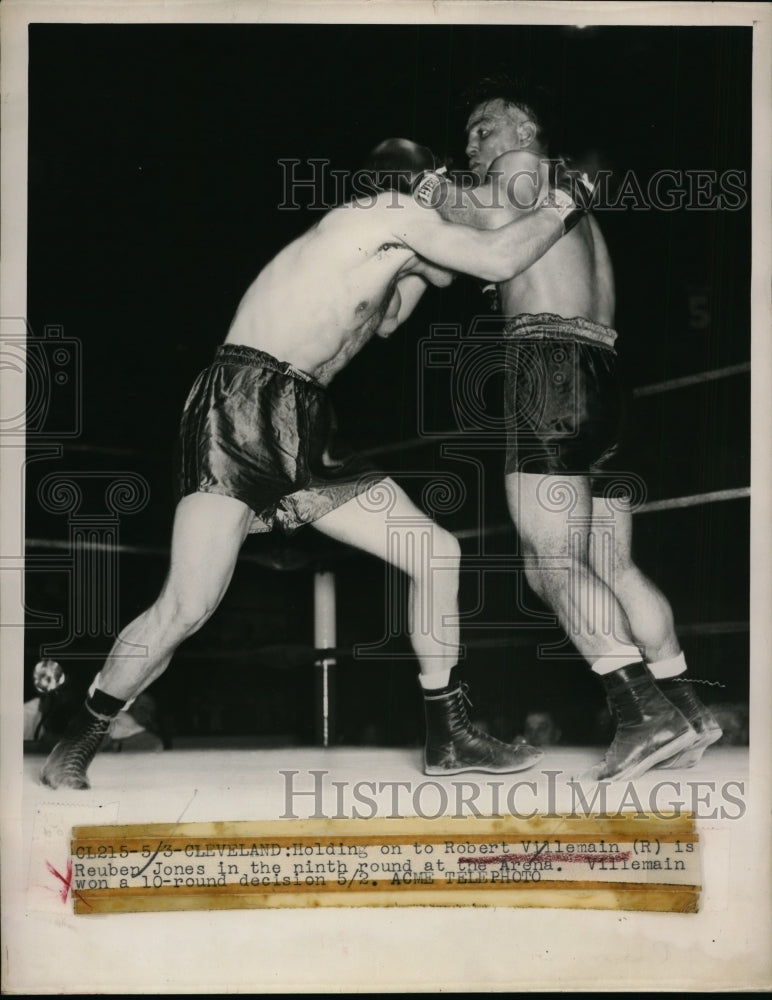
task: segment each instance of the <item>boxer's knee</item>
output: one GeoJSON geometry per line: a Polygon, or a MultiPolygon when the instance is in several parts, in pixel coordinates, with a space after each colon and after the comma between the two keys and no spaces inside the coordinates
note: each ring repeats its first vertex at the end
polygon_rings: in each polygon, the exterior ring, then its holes
{"type": "Polygon", "coordinates": [[[522,547],[526,580],[530,588],[543,600],[550,604],[555,595],[572,592],[585,581],[596,577],[586,545],[580,543],[551,545],[523,542],[522,547]]]}
{"type": "Polygon", "coordinates": [[[422,531],[415,534],[409,530],[401,535],[398,546],[391,554],[392,561],[410,577],[414,583],[420,585],[432,580],[435,584],[440,581],[457,582],[461,558],[461,546],[453,534],[435,524],[431,528],[430,532],[422,531]],[[442,575],[436,576],[440,570],[442,575]]]}
{"type": "Polygon", "coordinates": [[[192,635],[202,627],[215,611],[220,602],[218,598],[206,594],[180,590],[176,588],[167,588],[152,608],[152,613],[160,630],[165,634],[177,639],[181,639],[192,635]]]}
{"type": "Polygon", "coordinates": [[[600,546],[596,544],[590,548],[589,564],[592,571],[609,585],[623,585],[640,575],[637,567],[634,563],[629,549],[617,547],[600,546]]]}
{"type": "Polygon", "coordinates": [[[442,593],[447,595],[450,591],[457,592],[458,586],[461,558],[461,547],[454,535],[444,529],[437,529],[432,539],[432,547],[431,558],[428,565],[424,566],[424,570],[430,570],[430,576],[433,587],[442,587],[442,593]]]}
{"type": "Polygon", "coordinates": [[[599,573],[607,584],[614,589],[627,590],[641,581],[642,577],[641,573],[631,560],[615,562],[610,570],[602,574],[599,573]]]}
{"type": "Polygon", "coordinates": [[[452,569],[458,571],[461,559],[461,548],[460,544],[454,535],[445,529],[439,529],[433,540],[433,556],[441,561],[450,570],[452,569]]]}
{"type": "Polygon", "coordinates": [[[538,563],[526,564],[525,572],[526,580],[531,590],[546,604],[552,604],[554,597],[562,592],[568,590],[570,581],[570,571],[567,567],[563,569],[556,569],[547,567],[538,563]]]}

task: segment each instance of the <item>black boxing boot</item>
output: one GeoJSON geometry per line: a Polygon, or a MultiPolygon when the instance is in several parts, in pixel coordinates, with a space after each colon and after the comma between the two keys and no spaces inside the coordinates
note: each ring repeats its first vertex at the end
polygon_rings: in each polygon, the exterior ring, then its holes
{"type": "Polygon", "coordinates": [[[423,690],[426,718],[425,773],[429,775],[454,774],[471,771],[494,773],[508,773],[529,768],[544,756],[541,751],[525,744],[511,745],[498,740],[475,728],[468,718],[466,707],[467,698],[465,688],[457,681],[451,681],[448,686],[439,690],[423,690]]]}
{"type": "Polygon", "coordinates": [[[86,701],[70,722],[62,738],[51,752],[42,770],[40,777],[42,784],[55,789],[60,787],[83,790],[91,788],[87,776],[87,770],[98,750],[113,718],[124,705],[124,701],[96,690],[86,701]]]}
{"type": "Polygon", "coordinates": [[[641,661],[600,676],[606,691],[609,707],[618,721],[615,736],[602,761],[583,776],[583,780],[628,780],[638,777],[651,768],[693,745],[696,737],[695,730],[685,716],[661,692],[646,665],[641,661]]]}
{"type": "Polygon", "coordinates": [[[684,677],[674,677],[656,682],[671,703],[681,711],[696,732],[697,738],[690,747],[656,765],[660,768],[690,768],[698,762],[707,748],[721,738],[723,734],[718,722],[708,708],[703,704],[694,691],[691,681],[684,677]]]}

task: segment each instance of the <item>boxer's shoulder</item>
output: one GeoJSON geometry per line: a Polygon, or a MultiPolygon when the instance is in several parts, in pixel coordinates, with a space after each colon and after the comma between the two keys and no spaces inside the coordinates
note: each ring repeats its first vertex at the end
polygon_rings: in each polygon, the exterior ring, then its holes
{"type": "Polygon", "coordinates": [[[544,156],[526,148],[521,150],[510,150],[503,153],[493,160],[488,171],[488,177],[500,177],[504,179],[508,179],[520,173],[536,171],[543,160],[544,156]]]}
{"type": "Polygon", "coordinates": [[[544,181],[542,166],[543,157],[530,150],[511,150],[502,154],[492,162],[487,175],[488,183],[496,194],[499,209],[504,219],[509,220],[518,217],[521,213],[532,211],[537,204],[544,181]]]}
{"type": "Polygon", "coordinates": [[[318,222],[312,244],[314,255],[321,254],[328,263],[333,260],[337,261],[351,256],[365,258],[377,256],[380,261],[388,251],[410,251],[404,242],[405,234],[415,231],[418,222],[428,214],[437,215],[417,205],[411,196],[394,191],[390,191],[369,200],[351,201],[330,211],[318,222]]]}

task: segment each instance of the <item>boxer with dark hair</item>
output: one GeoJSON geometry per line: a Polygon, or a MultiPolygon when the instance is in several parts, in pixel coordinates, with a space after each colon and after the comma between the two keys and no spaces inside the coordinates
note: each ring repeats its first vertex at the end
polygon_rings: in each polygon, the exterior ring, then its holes
{"type": "Polygon", "coordinates": [[[381,191],[396,190],[411,194],[417,180],[427,172],[445,173],[445,168],[428,147],[418,145],[410,140],[402,138],[390,138],[379,144],[371,150],[362,167],[360,173],[366,175],[375,189],[381,191]]]}
{"type": "MultiPolygon", "coordinates": [[[[667,599],[632,559],[632,508],[615,494],[625,478],[619,471],[619,453],[625,409],[616,351],[614,271],[597,219],[588,211],[568,235],[528,268],[497,284],[505,354],[505,408],[508,438],[505,477],[509,510],[519,534],[528,582],[536,594],[555,612],[561,625],[602,683],[617,722],[616,734],[602,762],[587,777],[598,780],[631,779],[654,767],[692,766],[722,731],[692,688],[667,599]]],[[[466,155],[478,186],[464,189],[438,174],[433,179],[433,201],[444,218],[489,229],[508,225],[531,209],[534,175],[546,179],[566,165],[549,157],[548,138],[535,90],[521,94],[511,82],[484,81],[468,113],[466,155]]]]}
{"type": "Polygon", "coordinates": [[[458,657],[458,541],[419,510],[396,483],[376,474],[338,439],[326,386],[373,336],[389,337],[412,312],[428,284],[448,285],[454,270],[502,282],[528,267],[563,235],[576,218],[571,201],[547,204],[493,233],[448,222],[426,206],[421,187],[424,171],[436,167],[431,152],[400,139],[379,146],[373,157],[405,177],[402,188],[388,183],[367,204],[354,199],[330,212],[272,259],[245,292],[224,342],[194,384],[184,408],[179,441],[178,492],[168,576],[156,601],[120,633],[80,712],[43,767],[42,782],[52,787],[88,788],[87,770],[113,717],[165,670],[178,645],[202,626],[218,606],[230,582],[241,546],[249,532],[265,532],[276,526],[290,532],[311,523],[322,533],[393,563],[410,577],[410,635],[426,700],[427,737],[424,767],[429,774],[451,774],[469,770],[508,772],[531,766],[542,754],[529,746],[504,744],[473,728],[467,716],[462,688],[452,672],[458,657]],[[362,494],[377,481],[392,494],[389,506],[362,503],[362,494]],[[427,566],[407,536],[416,531],[432,537],[427,566]],[[400,191],[416,189],[416,198],[400,191]]]}

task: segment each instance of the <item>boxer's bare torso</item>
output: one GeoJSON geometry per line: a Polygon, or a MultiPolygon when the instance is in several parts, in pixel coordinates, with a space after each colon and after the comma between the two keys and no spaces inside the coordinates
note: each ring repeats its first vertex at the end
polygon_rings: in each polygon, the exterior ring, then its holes
{"type": "MultiPolygon", "coordinates": [[[[517,109],[509,108],[501,99],[486,102],[473,110],[467,125],[467,153],[470,168],[480,179],[480,185],[456,200],[448,199],[446,208],[440,208],[440,213],[450,221],[463,222],[489,229],[501,227],[528,212],[547,190],[548,156],[539,146],[528,118],[517,109]]],[[[613,270],[606,244],[597,221],[588,215],[535,263],[515,276],[498,284],[501,313],[510,317],[522,314],[552,313],[567,318],[579,317],[613,327],[615,303],[613,270]]]]}
{"type": "Polygon", "coordinates": [[[551,313],[567,318],[580,317],[610,327],[614,324],[614,290],[612,264],[600,228],[594,218],[586,217],[566,237],[526,271],[498,285],[501,313],[506,316],[529,314],[551,313]]]}
{"type": "Polygon", "coordinates": [[[552,209],[539,210],[501,222],[494,230],[446,222],[436,210],[418,204],[410,195],[389,191],[335,208],[279,253],[262,271],[242,298],[225,343],[246,345],[263,351],[327,384],[374,335],[389,336],[409,316],[428,284],[449,285],[454,270],[493,281],[505,281],[529,267],[563,236],[562,217],[552,209]]]}
{"type": "Polygon", "coordinates": [[[452,276],[427,262],[394,237],[395,196],[387,192],[368,204],[348,204],[335,209],[285,248],[265,267],[243,296],[225,341],[260,349],[327,384],[374,335],[387,336],[395,330],[408,311],[419,297],[426,283],[448,284],[452,276]]]}
{"type": "MultiPolygon", "coordinates": [[[[566,318],[581,317],[606,326],[613,326],[615,303],[613,268],[604,238],[595,217],[588,215],[539,259],[515,276],[497,284],[501,313],[510,317],[522,314],[552,313],[566,318]]],[[[537,196],[529,179],[536,172],[542,176],[540,191],[546,190],[544,157],[524,151],[508,153],[494,161],[482,186],[455,200],[452,196],[438,210],[448,220],[476,225],[489,230],[499,228],[528,213],[537,196]]]]}

